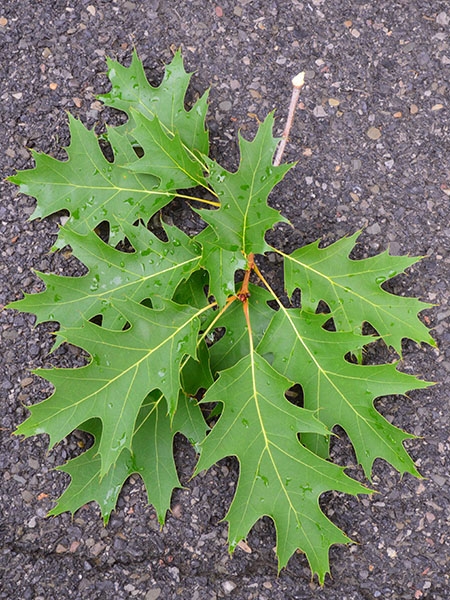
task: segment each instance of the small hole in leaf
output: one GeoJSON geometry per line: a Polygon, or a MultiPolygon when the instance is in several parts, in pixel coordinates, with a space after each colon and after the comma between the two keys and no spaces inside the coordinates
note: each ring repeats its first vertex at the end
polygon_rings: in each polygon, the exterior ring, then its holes
{"type": "Polygon", "coordinates": [[[290,299],[290,305],[295,308],[301,307],[301,292],[299,288],[295,289],[290,299]]]}
{"type": "Polygon", "coordinates": [[[356,356],[350,352],[348,352],[344,357],[344,359],[348,362],[352,364],[359,364],[359,362],[356,356]]]}
{"type": "Polygon", "coordinates": [[[101,326],[102,326],[103,319],[103,315],[99,314],[94,316],[90,319],[90,322],[96,325],[101,326]]]}
{"type": "Polygon", "coordinates": [[[103,242],[108,243],[110,235],[110,225],[108,221],[103,221],[97,225],[94,230],[97,235],[98,235],[103,242]]]}
{"type": "Polygon", "coordinates": [[[325,301],[320,300],[318,304],[315,312],[317,313],[315,314],[327,314],[331,312],[330,308],[329,307],[325,301]]]}
{"type": "Polygon", "coordinates": [[[114,153],[111,144],[104,138],[106,137],[99,137],[98,139],[100,147],[104,156],[109,163],[113,163],[114,161],[114,153]]]}
{"type": "Polygon", "coordinates": [[[300,407],[304,407],[304,395],[302,386],[300,384],[296,384],[288,389],[285,394],[286,399],[290,402],[296,406],[300,407]]]}
{"type": "Polygon", "coordinates": [[[141,303],[142,305],[148,308],[153,308],[153,306],[152,302],[150,298],[146,298],[141,301],[141,303]]]}
{"type": "Polygon", "coordinates": [[[332,332],[336,332],[336,329],[334,321],[332,318],[329,318],[322,326],[322,328],[328,331],[332,332]]]}

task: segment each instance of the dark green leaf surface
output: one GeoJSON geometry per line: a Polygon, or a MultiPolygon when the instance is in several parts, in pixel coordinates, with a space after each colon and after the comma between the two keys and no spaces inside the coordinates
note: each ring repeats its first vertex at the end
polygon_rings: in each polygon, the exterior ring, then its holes
{"type": "Polygon", "coordinates": [[[48,399],[30,408],[31,416],[17,428],[17,433],[29,436],[46,432],[50,437],[50,446],[55,444],[84,422],[94,417],[101,419],[103,426],[99,449],[102,464],[101,476],[105,475],[118,458],[124,448],[131,448],[134,425],[142,403],[147,394],[154,389],[160,390],[166,398],[170,416],[175,414],[180,386],[180,363],[186,355],[196,356],[196,338],[199,326],[198,310],[166,301],[162,309],[154,310],[130,301],[124,302],[114,301],[115,306],[132,326],[124,331],[110,331],[86,321],[82,328],[64,330],[59,334],[67,341],[86,350],[91,356],[91,363],[83,368],[69,369],[38,369],[36,373],[52,383],[56,389],[48,399]]]}
{"type": "Polygon", "coordinates": [[[390,256],[387,252],[362,260],[352,260],[348,258],[359,234],[341,239],[326,248],[318,248],[318,241],[297,250],[285,256],[285,285],[290,296],[297,287],[302,290],[302,306],[313,313],[321,299],[325,301],[333,312],[333,316],[337,329],[344,331],[361,331],[362,322],[369,322],[384,340],[387,345],[392,347],[401,355],[401,339],[408,338],[419,343],[425,342],[431,345],[436,345],[424,324],[417,317],[417,313],[431,306],[414,298],[407,298],[391,294],[382,289],[381,285],[419,260],[417,257],[399,256],[390,256]]]}
{"type": "Polygon", "coordinates": [[[236,290],[235,281],[235,275],[237,270],[244,270],[247,266],[247,262],[241,251],[235,251],[225,250],[220,246],[217,238],[212,228],[208,227],[195,237],[197,242],[201,244],[203,249],[201,261],[201,266],[209,272],[209,292],[213,296],[220,307],[224,306],[228,297],[235,294],[236,290]]]}
{"type": "Polygon", "coordinates": [[[335,543],[347,543],[348,539],[321,511],[318,502],[320,495],[327,490],[337,490],[352,494],[367,493],[367,489],[345,475],[343,469],[320,458],[300,444],[297,437],[298,432],[308,432],[325,435],[329,432],[311,412],[293,405],[285,399],[284,394],[292,383],[278,373],[258,354],[250,353],[234,366],[223,372],[204,397],[204,402],[223,402],[222,415],[202,446],[200,459],[196,471],[200,472],[226,456],[237,456],[240,466],[240,474],[235,496],[226,517],[229,524],[229,541],[231,550],[245,537],[258,519],[266,514],[274,520],[277,534],[277,552],[280,570],[298,547],[305,553],[312,569],[322,583],[329,569],[328,554],[330,546],[335,543]]]}
{"type": "MultiPolygon", "coordinates": [[[[249,335],[244,313],[242,302],[236,300],[226,311],[217,322],[216,326],[225,328],[223,335],[210,349],[211,365],[214,373],[230,368],[242,358],[248,355],[250,351],[249,335]]],[[[252,318],[252,329],[253,345],[255,346],[259,343],[275,312],[267,304],[273,297],[263,288],[250,284],[249,289],[250,295],[249,302],[252,318]]]]}
{"type": "Polygon", "coordinates": [[[210,363],[209,351],[204,341],[202,341],[198,346],[196,359],[189,357],[181,372],[181,376],[182,388],[185,393],[193,397],[201,388],[206,389],[210,387],[214,382],[211,370],[210,363]]]}
{"type": "Polygon", "coordinates": [[[153,299],[153,306],[159,306],[159,297],[171,299],[180,282],[188,278],[198,265],[200,258],[198,245],[176,227],[164,226],[168,241],[164,243],[142,226],[136,227],[122,224],[122,229],[134,247],[135,252],[127,253],[121,252],[106,244],[93,232],[83,235],[78,234],[65,227],[61,232],[61,240],[72,247],[73,254],[89,269],[88,274],[80,277],[67,277],[51,274],[37,273],[46,285],[46,291],[36,294],[26,294],[24,299],[12,303],[7,307],[35,314],[38,323],[46,321],[57,321],[64,327],[80,327],[84,321],[98,315],[103,315],[103,326],[110,329],[122,328],[126,322],[111,300],[127,298],[139,302],[146,298],[153,299]]]}
{"type": "Polygon", "coordinates": [[[57,504],[48,515],[57,515],[67,511],[74,513],[86,503],[93,501],[98,502],[105,524],[109,521],[111,513],[114,509],[121,489],[127,478],[133,474],[138,474],[143,478],[149,501],[157,512],[159,522],[163,524],[174,488],[181,487],[177,474],[173,454],[173,437],[179,431],[194,444],[198,445],[205,435],[207,427],[197,403],[188,399],[185,395],[181,394],[178,404],[178,409],[172,423],[168,415],[166,402],[160,393],[152,393],[144,402],[138,416],[132,442],[132,449],[123,449],[114,466],[104,477],[100,479],[101,463],[99,448],[102,429],[100,420],[92,419],[79,428],[95,436],[95,443],[91,448],[78,457],[57,468],[71,475],[71,483],[59,499],[57,504]]]}
{"type": "MultiPolygon", "coordinates": [[[[21,171],[8,179],[20,186],[20,191],[37,199],[37,207],[31,218],[44,217],[64,209],[70,212],[70,217],[66,225],[76,233],[85,234],[92,230],[103,221],[110,221],[110,242],[117,242],[123,237],[117,218],[132,224],[141,218],[146,222],[160,209],[171,201],[173,194],[157,191],[159,180],[152,175],[134,173],[121,167],[137,158],[128,140],[110,128],[109,139],[115,151],[115,160],[111,164],[104,156],[94,131],[86,129],[83,124],[69,115],[71,143],[66,149],[68,161],[60,161],[44,154],[32,153],[36,164],[34,169],[21,171]]],[[[61,247],[62,243],[58,241],[57,246],[61,247]]]]}
{"type": "Polygon", "coordinates": [[[208,159],[207,163],[210,171],[208,180],[216,193],[221,204],[218,210],[196,210],[200,215],[213,229],[217,238],[216,245],[225,250],[234,252],[241,251],[245,256],[252,252],[262,254],[270,249],[264,238],[266,232],[279,222],[289,222],[278,211],[268,206],[267,198],[274,186],[281,180],[292,165],[273,166],[272,161],[278,141],[272,134],[274,116],[270,114],[260,126],[252,143],[239,136],[239,142],[241,157],[238,170],[234,173],[230,173],[214,161],[208,159]]]}
{"type": "MultiPolygon", "coordinates": [[[[413,462],[403,447],[403,441],[413,437],[390,424],[373,406],[375,398],[393,394],[405,394],[408,390],[426,387],[430,384],[397,370],[395,364],[371,365],[352,364],[344,359],[347,352],[355,350],[355,344],[359,342],[361,348],[367,341],[367,337],[345,332],[331,332],[321,328],[330,315],[316,315],[295,309],[283,309],[276,313],[258,348],[258,352],[269,359],[275,369],[290,379],[302,385],[305,408],[317,411],[321,421],[331,430],[337,423],[346,431],[354,447],[358,461],[363,466],[366,476],[370,477],[374,460],[379,457],[385,459],[399,471],[418,475],[413,462]]],[[[310,449],[324,458],[328,458],[328,443],[326,439],[304,434],[302,440],[310,449]]]]}

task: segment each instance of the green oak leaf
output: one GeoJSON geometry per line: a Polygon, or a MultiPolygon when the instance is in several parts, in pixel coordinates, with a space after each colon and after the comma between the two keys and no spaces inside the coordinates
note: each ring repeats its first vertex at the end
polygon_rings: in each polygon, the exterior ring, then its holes
{"type": "MultiPolygon", "coordinates": [[[[86,129],[82,123],[69,115],[69,125],[71,137],[71,143],[66,149],[68,160],[60,161],[50,156],[33,152],[36,168],[18,172],[8,180],[20,186],[20,192],[37,198],[37,206],[31,218],[42,218],[61,210],[69,210],[70,216],[67,224],[75,233],[86,234],[104,221],[110,222],[110,243],[117,243],[123,237],[117,218],[132,224],[141,219],[147,222],[159,210],[171,201],[174,195],[165,191],[157,191],[161,181],[152,175],[135,173],[121,167],[137,159],[136,155],[128,139],[110,128],[108,136],[115,153],[114,162],[109,162],[103,154],[94,131],[86,129]]],[[[61,247],[63,243],[59,239],[55,247],[61,247]]]]}
{"type": "Polygon", "coordinates": [[[185,108],[185,97],[191,76],[184,69],[181,52],[176,52],[171,63],[166,65],[164,77],[160,85],[156,87],[149,85],[142,63],[134,50],[130,67],[126,67],[108,57],[108,76],[113,87],[110,92],[99,96],[100,100],[106,105],[124,112],[128,115],[129,121],[118,128],[121,133],[130,133],[135,124],[136,111],[151,121],[156,115],[168,135],[177,132],[188,150],[207,155],[209,150],[208,133],[205,126],[208,92],[204,93],[195,103],[188,112],[185,108]]]}
{"type": "Polygon", "coordinates": [[[91,357],[91,361],[86,367],[67,369],[39,369],[34,372],[51,383],[56,389],[49,398],[29,408],[31,416],[15,430],[17,434],[28,436],[46,432],[50,437],[51,447],[90,418],[99,418],[102,422],[102,433],[99,449],[101,457],[101,478],[107,473],[125,447],[131,449],[134,426],[142,403],[147,394],[157,388],[166,398],[170,417],[175,414],[180,386],[180,365],[185,356],[196,357],[196,337],[199,326],[198,316],[202,311],[165,300],[161,309],[151,309],[131,301],[114,301],[115,306],[124,316],[131,326],[124,331],[111,331],[86,321],[81,328],[65,329],[59,333],[66,341],[87,351],[91,357]]]}
{"type": "MultiPolygon", "coordinates": [[[[36,314],[37,321],[60,321],[55,345],[66,342],[86,351],[89,364],[80,368],[48,368],[34,371],[54,387],[51,397],[29,408],[30,416],[15,431],[20,435],[48,434],[52,447],[78,427],[94,435],[94,447],[60,468],[71,476],[71,484],[50,514],[73,511],[91,500],[97,501],[107,522],[124,482],[132,473],[140,474],[162,524],[174,489],[179,483],[172,453],[175,432],[184,433],[201,453],[196,473],[227,456],[236,456],[240,465],[238,484],[227,516],[231,551],[245,537],[258,519],[267,514],[275,523],[279,569],[285,566],[296,549],[302,549],[321,584],[329,570],[329,546],[350,541],[321,511],[320,496],[330,490],[354,495],[371,492],[330,461],[329,439],[336,424],[345,430],[369,479],[375,459],[383,458],[401,472],[419,475],[403,444],[410,436],[387,421],[374,406],[377,398],[431,385],[399,370],[399,364],[362,365],[362,357],[367,344],[380,339],[400,353],[403,338],[435,344],[417,313],[431,305],[387,292],[384,283],[416,262],[418,258],[390,256],[388,252],[363,260],[350,259],[358,234],[321,249],[318,241],[288,254],[269,246],[264,237],[273,226],[287,220],[268,203],[270,193],[293,165],[272,165],[278,141],[273,135],[274,114],[267,116],[251,142],[239,137],[240,160],[237,172],[230,172],[208,157],[208,133],[205,128],[207,92],[187,111],[185,97],[190,78],[178,52],[167,67],[161,84],[155,88],[148,82],[141,62],[134,51],[129,68],[108,59],[112,91],[100,97],[107,105],[124,112],[129,120],[99,136],[69,115],[70,140],[65,161],[34,152],[35,168],[9,178],[38,202],[32,218],[44,217],[62,210],[69,212],[68,224],[61,229],[55,246],[71,245],[73,255],[86,266],[87,274],[77,277],[38,273],[46,289],[7,306],[36,314]],[[164,225],[166,242],[147,230],[158,224],[161,210],[177,196],[209,209],[194,209],[206,226],[200,234],[188,236],[177,227],[164,225]],[[260,255],[272,250],[284,258],[286,292],[301,291],[301,309],[286,308],[269,283],[275,274],[265,277],[260,255]],[[214,406],[207,417],[217,422],[205,439],[206,424],[194,397],[214,406]],[[304,406],[297,406],[287,400],[292,385],[302,386],[304,406]],[[364,322],[374,326],[379,337],[361,335],[364,322]],[[328,304],[329,314],[316,314],[321,301],[328,304]],[[193,196],[193,188],[203,187],[203,196],[193,196]],[[98,235],[108,232],[108,245],[98,235]]],[[[193,228],[188,218],[180,227],[193,228]]]]}
{"type": "Polygon", "coordinates": [[[391,294],[382,289],[382,284],[418,261],[418,257],[400,256],[391,256],[387,251],[375,256],[360,260],[353,260],[348,257],[354,246],[359,233],[343,238],[325,248],[318,248],[319,240],[313,243],[296,250],[290,256],[282,253],[285,259],[285,285],[290,296],[297,287],[301,289],[303,308],[314,312],[320,299],[325,301],[333,312],[333,318],[337,329],[344,331],[360,331],[363,322],[369,322],[388,345],[393,347],[400,355],[402,339],[408,338],[419,343],[425,342],[435,347],[435,342],[426,327],[417,317],[417,313],[432,306],[414,298],[404,297],[391,294]]]}
{"type": "MultiPolygon", "coordinates": [[[[361,348],[367,341],[367,337],[350,332],[329,332],[322,327],[331,315],[317,315],[296,309],[281,308],[276,313],[257,349],[259,353],[266,357],[276,370],[303,387],[304,408],[316,411],[321,421],[331,430],[337,423],[345,430],[354,447],[358,461],[363,466],[366,476],[370,479],[373,462],[377,458],[383,458],[399,471],[418,475],[413,462],[403,446],[404,440],[415,437],[391,425],[374,407],[374,400],[378,397],[394,394],[404,394],[409,390],[426,387],[430,384],[415,377],[398,371],[395,364],[369,365],[352,364],[343,358],[355,349],[355,343],[359,343],[361,348]]],[[[328,438],[302,433],[302,442],[315,453],[324,458],[329,456],[328,438]]]]}
{"type": "Polygon", "coordinates": [[[250,353],[229,369],[222,371],[218,379],[205,395],[203,402],[220,402],[224,405],[222,415],[202,445],[196,473],[206,469],[224,457],[236,455],[240,466],[240,475],[235,495],[225,519],[229,522],[229,541],[231,551],[245,537],[258,519],[265,515],[272,518],[276,527],[279,569],[285,566],[298,547],[305,553],[313,573],[317,573],[321,584],[329,568],[328,552],[331,545],[350,541],[322,512],[319,506],[320,495],[331,489],[351,494],[368,493],[367,489],[345,475],[343,469],[317,456],[301,445],[297,436],[300,431],[328,435],[328,430],[314,416],[313,412],[294,406],[283,395],[293,383],[279,374],[258,354],[250,353]]]}
{"type": "Polygon", "coordinates": [[[66,227],[61,230],[60,236],[64,243],[70,245],[73,253],[89,270],[87,274],[80,277],[69,277],[37,272],[46,287],[45,291],[35,294],[25,294],[24,299],[9,304],[8,307],[35,314],[39,323],[46,321],[57,321],[64,327],[80,327],[84,321],[98,315],[103,315],[102,325],[109,329],[123,328],[126,321],[110,300],[127,298],[139,302],[146,298],[152,299],[155,308],[163,298],[171,299],[178,285],[197,268],[200,258],[198,245],[176,227],[163,225],[169,241],[163,242],[143,226],[134,227],[124,223],[120,226],[135,250],[131,253],[118,251],[102,241],[93,231],[84,235],[76,233],[66,227]]]}
{"type": "Polygon", "coordinates": [[[58,500],[57,505],[47,514],[51,516],[60,514],[67,511],[73,513],[89,502],[96,501],[100,508],[105,524],[109,521],[110,516],[116,505],[120,491],[128,477],[133,474],[139,474],[144,481],[149,503],[153,505],[157,513],[159,522],[164,523],[166,513],[170,508],[170,502],[173,490],[181,486],[176,470],[173,453],[173,439],[176,433],[181,433],[196,447],[206,434],[207,427],[198,404],[181,393],[178,404],[178,409],[172,422],[167,414],[165,398],[158,392],[152,392],[145,400],[139,412],[132,441],[132,449],[123,449],[114,466],[104,477],[100,479],[101,461],[99,450],[102,428],[100,419],[91,419],[78,428],[93,435],[95,439],[94,445],[78,457],[56,468],[71,475],[71,483],[58,500]]]}
{"type": "Polygon", "coordinates": [[[273,166],[272,161],[279,140],[272,135],[274,117],[271,113],[261,124],[252,143],[239,136],[239,143],[241,156],[238,170],[234,173],[230,173],[213,160],[207,159],[209,170],[208,181],[216,193],[221,205],[217,210],[196,209],[198,213],[213,229],[217,238],[216,245],[227,251],[240,251],[245,255],[252,253],[262,254],[270,249],[264,238],[266,232],[279,222],[289,222],[279,211],[268,206],[267,199],[270,192],[292,166],[288,164],[273,166]]]}
{"type": "Polygon", "coordinates": [[[209,292],[213,296],[220,307],[224,306],[228,297],[235,294],[235,274],[237,270],[244,270],[247,266],[247,262],[242,252],[236,251],[224,250],[219,244],[216,236],[212,228],[208,226],[199,234],[194,239],[201,244],[203,249],[201,261],[201,266],[210,274],[209,285],[209,292]]]}

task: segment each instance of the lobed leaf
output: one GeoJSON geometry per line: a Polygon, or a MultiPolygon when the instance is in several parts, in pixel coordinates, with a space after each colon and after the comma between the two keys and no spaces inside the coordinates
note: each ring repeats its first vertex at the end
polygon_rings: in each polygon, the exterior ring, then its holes
{"type": "MultiPolygon", "coordinates": [[[[374,407],[374,400],[378,397],[394,394],[405,394],[408,390],[426,387],[430,384],[415,377],[398,371],[395,364],[371,365],[352,364],[345,359],[346,355],[354,350],[357,343],[361,348],[367,341],[367,336],[357,336],[352,332],[329,332],[322,327],[331,315],[317,315],[294,309],[286,309],[282,307],[274,316],[257,350],[268,359],[277,371],[303,387],[304,407],[317,412],[322,423],[331,430],[337,423],[346,431],[354,447],[358,461],[363,466],[366,476],[370,478],[374,460],[379,457],[385,459],[399,471],[419,475],[413,462],[403,446],[403,441],[413,437],[390,424],[374,407]]],[[[306,446],[323,458],[329,458],[328,438],[305,434],[300,438],[306,446]]]]}
{"type": "Polygon", "coordinates": [[[187,111],[184,102],[190,75],[185,72],[180,52],[175,55],[158,87],[150,85],[135,52],[128,68],[108,59],[112,90],[100,99],[129,116],[124,125],[106,130],[113,161],[107,160],[96,134],[69,116],[71,139],[65,162],[35,152],[36,167],[9,178],[24,192],[37,198],[34,219],[67,209],[71,217],[61,231],[56,246],[68,245],[89,270],[85,276],[72,278],[39,273],[47,288],[7,306],[36,314],[38,322],[55,319],[63,325],[57,339],[83,348],[91,356],[88,366],[75,369],[40,369],[35,372],[56,387],[50,398],[30,408],[31,415],[15,432],[22,435],[49,434],[51,446],[78,427],[95,436],[94,447],[60,468],[71,475],[71,483],[50,514],[73,511],[91,500],[97,501],[107,522],[127,476],[139,472],[162,524],[175,486],[180,486],[173,459],[173,436],[180,431],[197,447],[207,428],[199,408],[188,396],[201,397],[224,408],[215,427],[202,443],[197,473],[226,456],[236,456],[240,465],[239,484],[227,515],[231,551],[261,516],[268,515],[275,522],[279,568],[284,567],[297,548],[303,551],[322,584],[329,569],[328,551],[332,544],[350,541],[320,510],[320,494],[330,490],[356,495],[370,492],[328,460],[330,431],[337,423],[347,432],[368,478],[375,458],[382,457],[400,471],[418,474],[402,443],[412,436],[391,425],[374,407],[376,398],[430,385],[397,370],[397,364],[367,365],[349,363],[348,354],[359,357],[372,337],[361,335],[362,324],[368,321],[387,344],[400,353],[403,337],[434,345],[434,340],[416,315],[429,304],[387,293],[382,284],[416,262],[417,258],[390,256],[387,252],[365,260],[349,259],[358,234],[321,249],[318,241],[287,255],[265,243],[266,232],[285,218],[268,205],[268,196],[292,165],[272,166],[278,140],[273,137],[273,114],[265,119],[252,142],[239,137],[240,161],[238,170],[232,174],[208,157],[208,134],[205,129],[206,93],[187,111]],[[165,243],[147,230],[151,218],[177,195],[220,208],[216,210],[196,210],[208,226],[192,239],[176,228],[163,225],[168,239],[165,243]],[[285,308],[261,272],[252,254],[262,254],[273,249],[284,258],[287,294],[300,288],[302,309],[285,308]],[[286,399],[286,392],[294,383],[303,386],[304,407],[295,406],[286,399]],[[109,225],[109,246],[95,234],[95,227],[106,221],[109,225]],[[209,192],[205,198],[189,196],[180,190],[200,185],[209,192]],[[135,251],[123,252],[111,247],[125,238],[135,251]],[[328,304],[331,314],[315,314],[320,300],[328,304]],[[337,331],[328,331],[324,324],[331,318],[337,331]],[[251,284],[257,277],[267,290],[251,284]],[[101,315],[101,325],[88,321],[101,315]],[[221,203],[206,199],[214,193],[221,203]]]}
{"type": "Polygon", "coordinates": [[[392,346],[400,355],[402,339],[408,338],[419,343],[424,342],[434,346],[434,341],[425,325],[417,317],[417,313],[432,306],[413,298],[407,298],[391,294],[382,288],[382,284],[418,261],[418,257],[392,256],[385,252],[370,258],[359,260],[353,260],[348,257],[354,246],[359,233],[343,238],[325,248],[318,248],[318,241],[296,250],[290,255],[283,254],[285,261],[285,285],[290,296],[296,288],[301,288],[303,308],[314,312],[320,299],[325,301],[333,312],[333,319],[338,330],[345,331],[361,331],[362,322],[368,322],[373,326],[388,346],[392,346]]]}
{"type": "MultiPolygon", "coordinates": [[[[130,224],[142,219],[146,223],[159,210],[173,199],[174,193],[158,190],[159,179],[149,174],[134,173],[121,167],[137,159],[129,140],[109,128],[109,139],[114,150],[115,158],[113,162],[109,162],[103,154],[94,131],[86,129],[82,123],[69,115],[69,123],[71,143],[66,149],[68,161],[60,161],[44,154],[33,153],[36,168],[19,172],[8,180],[20,186],[20,192],[37,198],[37,206],[31,218],[41,218],[62,210],[67,210],[70,215],[67,225],[72,231],[81,234],[87,234],[103,221],[110,222],[110,241],[116,243],[122,239],[118,218],[130,224]]],[[[62,247],[63,243],[59,240],[55,247],[62,247]]]]}
{"type": "Polygon", "coordinates": [[[135,249],[133,253],[121,252],[104,243],[93,231],[81,236],[66,227],[61,230],[60,236],[64,243],[70,245],[73,253],[90,271],[82,277],[68,277],[37,272],[46,287],[45,291],[35,294],[25,294],[24,299],[9,304],[8,307],[35,314],[39,323],[46,321],[58,321],[64,328],[81,327],[84,321],[100,314],[103,318],[102,325],[109,329],[121,329],[125,324],[124,317],[111,301],[115,299],[122,300],[126,298],[139,302],[150,297],[155,307],[161,302],[160,298],[171,299],[181,281],[186,280],[198,266],[200,258],[198,245],[176,227],[163,225],[169,241],[163,242],[143,226],[133,227],[122,223],[121,228],[135,249]]]}
{"type": "Polygon", "coordinates": [[[191,75],[185,72],[181,52],[177,50],[171,63],[166,65],[164,77],[160,85],[156,87],[151,86],[148,81],[142,63],[134,50],[130,66],[126,67],[111,59],[107,58],[108,76],[112,85],[111,92],[98,96],[103,103],[126,113],[129,119],[127,123],[118,128],[121,133],[130,134],[135,124],[136,111],[151,121],[156,115],[168,135],[177,133],[188,150],[207,155],[209,150],[208,133],[205,126],[208,92],[204,93],[194,104],[190,111],[186,111],[184,102],[191,75]]]}
{"type": "Polygon", "coordinates": [[[222,372],[217,380],[205,395],[203,402],[220,402],[224,405],[222,415],[202,445],[196,472],[200,472],[226,456],[237,456],[240,466],[240,474],[235,496],[226,517],[229,524],[229,541],[231,551],[245,537],[258,519],[266,514],[274,520],[277,536],[277,552],[279,569],[285,566],[298,547],[305,553],[313,573],[317,573],[321,584],[329,568],[328,552],[331,545],[350,541],[322,512],[319,506],[319,495],[328,490],[337,490],[351,494],[368,493],[367,489],[345,475],[343,469],[324,460],[303,447],[297,438],[299,431],[327,435],[329,431],[315,417],[313,412],[295,406],[287,401],[283,394],[293,383],[273,369],[262,357],[253,352],[242,358],[236,365],[222,372]]]}
{"type": "Polygon", "coordinates": [[[203,220],[210,224],[216,235],[216,240],[211,242],[226,251],[241,252],[246,256],[250,253],[258,253],[262,254],[270,249],[264,238],[266,232],[279,222],[289,222],[278,211],[268,206],[267,198],[274,186],[281,180],[292,165],[273,166],[272,161],[279,140],[273,137],[272,132],[274,119],[271,113],[260,126],[252,143],[239,136],[239,143],[241,156],[238,170],[234,173],[230,173],[213,160],[207,159],[209,170],[208,180],[219,198],[221,206],[216,210],[196,209],[203,220]]]}
{"type": "Polygon", "coordinates": [[[144,482],[149,502],[153,505],[157,513],[159,522],[163,524],[168,510],[173,490],[177,487],[181,487],[176,470],[173,453],[173,439],[176,433],[181,433],[195,445],[201,441],[206,433],[207,427],[197,403],[187,398],[184,394],[180,395],[177,412],[172,422],[167,412],[164,397],[158,392],[153,392],[145,400],[139,412],[132,440],[131,449],[123,449],[113,467],[105,476],[101,477],[101,458],[99,452],[102,427],[99,419],[91,419],[78,428],[94,436],[95,442],[93,446],[75,459],[70,460],[58,469],[71,475],[71,482],[48,515],[57,515],[67,511],[74,513],[88,502],[95,501],[99,505],[105,524],[109,521],[110,516],[116,505],[119,494],[125,482],[130,475],[139,474],[144,482]]]}
{"type": "Polygon", "coordinates": [[[129,330],[121,331],[111,331],[86,321],[83,327],[63,330],[59,333],[66,341],[82,348],[90,354],[92,360],[86,367],[71,369],[38,369],[35,373],[52,383],[56,388],[52,396],[36,405],[30,407],[31,416],[17,428],[16,433],[28,436],[44,433],[49,434],[51,447],[90,418],[98,418],[103,422],[99,450],[101,461],[100,477],[106,475],[124,448],[131,449],[134,426],[143,401],[149,392],[158,388],[166,398],[170,417],[175,415],[180,387],[180,366],[185,355],[196,357],[196,338],[199,327],[199,314],[203,312],[187,306],[181,306],[166,300],[160,309],[151,309],[133,302],[115,300],[114,304],[130,324],[129,330]]]}

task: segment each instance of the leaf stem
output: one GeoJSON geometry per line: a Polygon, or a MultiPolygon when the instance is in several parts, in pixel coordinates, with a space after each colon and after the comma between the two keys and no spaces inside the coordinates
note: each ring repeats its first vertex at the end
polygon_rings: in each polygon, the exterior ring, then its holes
{"type": "Polygon", "coordinates": [[[202,203],[211,205],[217,207],[221,207],[220,203],[215,201],[203,199],[198,197],[191,196],[183,194],[176,193],[176,197],[178,197],[189,200],[193,200],[202,203]]]}
{"type": "Polygon", "coordinates": [[[249,253],[248,258],[248,264],[242,284],[241,288],[237,295],[237,297],[240,301],[244,303],[249,299],[250,293],[248,288],[251,271],[255,268],[254,255],[253,253],[249,253]]]}
{"type": "MultiPolygon", "coordinates": [[[[253,342],[252,331],[249,312],[249,304],[248,300],[250,296],[249,287],[250,273],[251,275],[252,270],[256,269],[256,265],[254,259],[254,254],[250,252],[246,260],[248,260],[247,267],[240,291],[238,292],[237,297],[242,303],[244,315],[245,317],[249,339],[250,351],[251,356],[253,356],[253,342]]],[[[252,363],[252,371],[253,369],[253,361],[252,363]]]]}
{"type": "Polygon", "coordinates": [[[292,126],[296,108],[298,103],[300,92],[304,84],[304,72],[302,72],[292,79],[293,88],[286,125],[280,142],[277,151],[273,164],[277,167],[280,163],[289,135],[292,126]]]}
{"type": "MultiPolygon", "coordinates": [[[[237,298],[237,296],[231,296],[227,299],[226,303],[219,312],[200,337],[197,343],[197,348],[200,344],[207,336],[214,327],[217,322],[226,311],[229,307],[237,298]]],[[[218,306],[216,302],[215,302],[211,304],[208,306],[210,307],[218,306]]]]}

